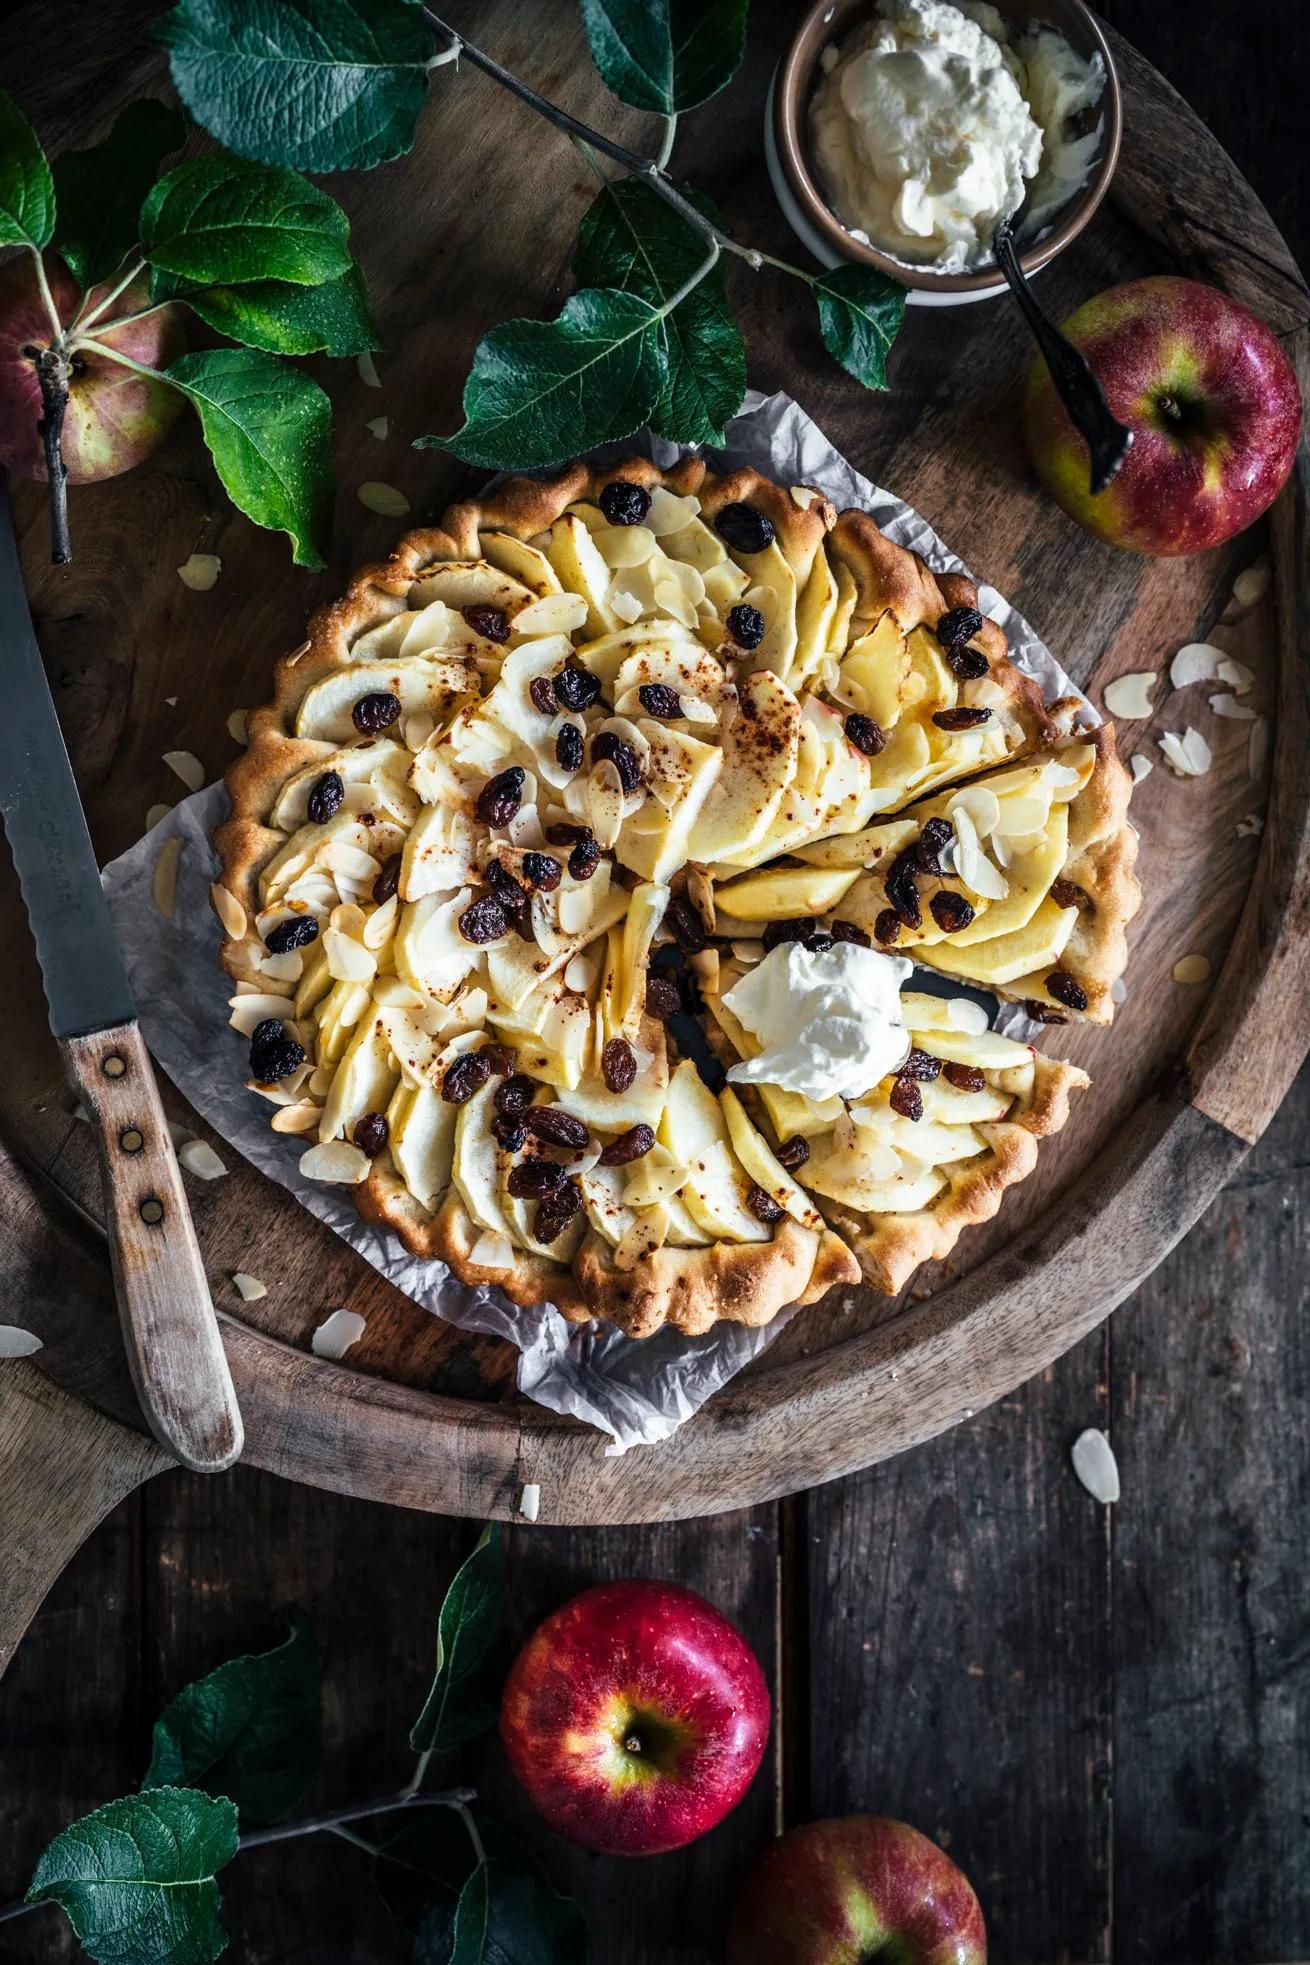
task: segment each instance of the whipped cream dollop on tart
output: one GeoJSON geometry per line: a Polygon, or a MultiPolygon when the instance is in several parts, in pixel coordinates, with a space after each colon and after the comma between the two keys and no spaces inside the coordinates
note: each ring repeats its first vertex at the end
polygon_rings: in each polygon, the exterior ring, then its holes
{"type": "Polygon", "coordinates": [[[277,666],[274,700],[249,716],[249,749],[228,777],[233,814],[216,835],[232,1024],[249,1044],[249,1087],[269,1102],[273,1129],[298,1137],[306,1176],[351,1187],[363,1215],[469,1280],[644,1336],[666,1323],[693,1334],[723,1318],[755,1325],[861,1276],[892,1292],[1033,1169],[1039,1138],[1060,1128],[1084,1073],[992,1032],[976,1002],[907,988],[912,963],[1026,1002],[1042,1020],[1110,1019],[1136,892],[1128,789],[1110,731],[1077,732],[1071,703],[1046,705],[961,575],[936,575],[857,512],[838,513],[816,489],[778,487],[750,471],[715,480],[691,457],[664,473],[643,461],[506,482],[484,500],[455,505],[313,618],[305,646],[277,666]]]}

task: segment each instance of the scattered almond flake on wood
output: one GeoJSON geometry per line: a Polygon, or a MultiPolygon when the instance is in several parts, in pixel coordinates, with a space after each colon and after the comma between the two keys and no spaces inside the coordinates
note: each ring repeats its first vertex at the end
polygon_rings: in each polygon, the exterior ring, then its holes
{"type": "Polygon", "coordinates": [[[231,891],[220,883],[216,882],[210,886],[211,900],[223,928],[232,939],[240,940],[245,936],[248,924],[246,911],[231,891]]]}
{"type": "Polygon", "coordinates": [[[163,753],[163,761],[187,786],[191,792],[199,791],[203,786],[205,778],[204,768],[199,759],[190,751],[180,750],[163,753]]]}
{"type": "Polygon", "coordinates": [[[1178,984],[1191,985],[1205,982],[1210,975],[1211,965],[1208,958],[1199,954],[1190,954],[1182,958],[1174,964],[1172,971],[1173,978],[1178,984]]]}
{"type": "Polygon", "coordinates": [[[1257,713],[1248,706],[1239,703],[1235,695],[1228,692],[1221,692],[1209,697],[1211,710],[1218,716],[1233,720],[1254,721],[1257,713]]]}
{"type": "Polygon", "coordinates": [[[1267,762],[1270,740],[1268,719],[1259,715],[1252,725],[1248,746],[1248,776],[1256,782],[1262,777],[1267,762]]]}
{"type": "Polygon", "coordinates": [[[1264,820],[1261,814],[1253,812],[1245,815],[1239,820],[1236,828],[1237,838],[1258,837],[1264,830],[1264,820]]]}
{"type": "Polygon", "coordinates": [[[174,1150],[180,1154],[181,1148],[197,1137],[177,1121],[167,1120],[166,1124],[174,1150]]]}
{"type": "Polygon", "coordinates": [[[373,437],[380,441],[385,441],[389,434],[389,418],[384,415],[368,421],[366,426],[373,437]]]}
{"type": "Polygon", "coordinates": [[[1144,720],[1150,717],[1153,708],[1150,692],[1158,679],[1158,671],[1130,672],[1115,679],[1104,688],[1103,697],[1105,708],[1113,716],[1130,720],[1144,720]]]}
{"type": "Polygon", "coordinates": [[[173,837],[163,843],[156,859],[153,877],[153,897],[157,908],[164,917],[171,920],[174,913],[179,864],[184,844],[181,838],[173,837]]]}
{"type": "Polygon", "coordinates": [[[164,699],[166,706],[172,707],[176,707],[178,702],[178,698],[175,694],[174,696],[169,696],[164,699]]]}
{"type": "Polygon", "coordinates": [[[1194,642],[1183,646],[1173,658],[1169,670],[1171,684],[1176,690],[1199,682],[1219,680],[1219,663],[1225,659],[1225,651],[1210,643],[1194,642]]]}
{"type": "Polygon", "coordinates": [[[247,711],[243,709],[235,709],[228,715],[226,726],[229,734],[233,741],[244,746],[248,742],[247,711]]]}
{"type": "Polygon", "coordinates": [[[232,1281],[238,1293],[244,1301],[258,1301],[267,1295],[267,1287],[260,1279],[246,1272],[235,1272],[232,1276],[232,1281]]]}
{"type": "Polygon", "coordinates": [[[173,810],[172,806],[163,802],[150,805],[146,817],[146,832],[152,831],[157,824],[173,810]]]}
{"type": "Polygon", "coordinates": [[[353,1345],[359,1341],[366,1327],[366,1319],[358,1313],[342,1307],[331,1312],[314,1332],[311,1341],[312,1354],[322,1359],[339,1361],[353,1345]]]}
{"type": "Polygon", "coordinates": [[[381,481],[365,481],[357,488],[357,496],[360,503],[376,514],[391,518],[405,517],[411,510],[409,499],[396,487],[381,481]]]}
{"type": "Polygon", "coordinates": [[[299,1161],[299,1171],[306,1178],[328,1183],[343,1184],[359,1184],[367,1178],[371,1164],[367,1156],[351,1143],[339,1139],[318,1144],[307,1151],[299,1161]]]}
{"type": "Polygon", "coordinates": [[[1233,587],[1233,599],[1243,608],[1255,605],[1267,592],[1271,583],[1271,566],[1267,560],[1262,559],[1237,574],[1233,587]]]}
{"type": "Polygon", "coordinates": [[[1072,1449],[1071,1459],[1076,1476],[1084,1487],[1097,1501],[1107,1505],[1119,1502],[1121,1492],[1117,1461],[1105,1433],[1096,1428],[1088,1428],[1076,1440],[1072,1449]]]}
{"type": "Polygon", "coordinates": [[[366,351],[357,357],[357,370],[361,380],[367,387],[379,389],[383,386],[372,354],[366,351]]]}
{"type": "Polygon", "coordinates": [[[1113,980],[1110,987],[1111,1000],[1117,1004],[1122,1004],[1127,998],[1127,987],[1122,977],[1118,977],[1113,980]]]}
{"type": "Polygon", "coordinates": [[[1229,684],[1237,696],[1241,696],[1250,692],[1254,679],[1254,671],[1243,663],[1230,656],[1225,656],[1217,665],[1218,679],[1229,684]]]}
{"type": "Polygon", "coordinates": [[[520,1518],[529,1522],[536,1522],[539,1514],[541,1490],[540,1484],[533,1482],[524,1484],[520,1489],[516,1505],[516,1510],[520,1518]]]}
{"type": "Polygon", "coordinates": [[[1166,764],[1180,777],[1204,776],[1209,770],[1212,762],[1212,753],[1204,737],[1189,725],[1183,733],[1166,732],[1159,738],[1159,747],[1166,764]]]}
{"type": "Polygon", "coordinates": [[[215,1150],[205,1140],[193,1139],[183,1145],[178,1154],[179,1163],[188,1171],[206,1180],[221,1178],[228,1173],[227,1167],[215,1150]]]}
{"type": "Polygon", "coordinates": [[[1138,784],[1153,771],[1153,762],[1140,752],[1133,755],[1130,761],[1133,781],[1134,785],[1138,784]]]}
{"type": "Polygon", "coordinates": [[[43,1348],[43,1341],[33,1333],[18,1326],[0,1324],[0,1359],[28,1357],[43,1348]]]}
{"type": "Polygon", "coordinates": [[[212,590],[220,576],[222,563],[218,555],[203,553],[192,553],[184,564],[178,567],[177,571],[184,585],[193,591],[202,592],[212,590]]]}

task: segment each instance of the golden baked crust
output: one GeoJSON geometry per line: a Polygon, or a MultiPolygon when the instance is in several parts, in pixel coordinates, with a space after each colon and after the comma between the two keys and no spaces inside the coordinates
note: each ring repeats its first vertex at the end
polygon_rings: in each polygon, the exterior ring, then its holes
{"type": "MultiPolygon", "coordinates": [[[[414,814],[431,810],[430,776],[451,771],[450,730],[471,738],[508,651],[453,623],[468,605],[501,606],[508,619],[551,597],[582,599],[586,617],[571,634],[577,660],[614,686],[629,651],[672,637],[692,695],[709,660],[710,714],[687,727],[686,755],[700,756],[717,712],[718,776],[700,797],[717,850],[668,864],[678,804],[641,850],[660,864],[642,869],[622,828],[608,908],[573,940],[600,956],[600,981],[570,982],[575,962],[541,959],[525,986],[549,1016],[582,1002],[595,1020],[593,1079],[622,969],[625,919],[650,911],[643,961],[673,885],[713,919],[714,890],[765,864],[794,868],[892,818],[911,816],[1027,760],[1058,759],[1070,736],[1067,714],[1009,662],[1002,630],[984,618],[968,640],[971,669],[934,638],[943,615],[977,606],[977,591],[963,575],[936,575],[857,511],[840,514],[813,488],[784,489],[748,470],[715,480],[690,456],[666,472],[635,458],[601,472],[573,464],[548,481],[512,477],[485,498],[453,504],[436,527],[412,532],[311,620],[305,644],[276,665],[272,700],[248,716],[248,750],[227,776],[232,815],[217,831],[223,966],[236,986],[232,1022],[246,1034],[270,1017],[310,1055],[282,1081],[250,1081],[275,1104],[273,1124],[349,1160],[352,1123],[363,1109],[391,1114],[389,1144],[347,1175],[363,1217],[393,1231],[413,1254],[445,1261],[467,1282],[495,1284],[520,1305],[551,1301],[571,1320],[604,1319],[639,1337],[668,1324],[694,1335],[722,1319],[756,1326],[859,1275],[894,1292],[919,1261],[946,1254],[963,1227],[994,1214],[1004,1189],[1033,1169],[1037,1140],[1061,1127],[1083,1073],[1041,1057],[988,1074],[989,1118],[959,1121],[970,1153],[941,1167],[932,1199],[912,1208],[859,1212],[807,1183],[780,1181],[772,1210],[754,1221],[741,1208],[769,1201],[735,1158],[723,1208],[668,1198],[631,1203],[595,1190],[599,1170],[576,1163],[588,1206],[553,1246],[535,1245],[530,1216],[471,1195],[449,1134],[468,1132],[464,1160],[501,1183],[512,1155],[485,1144],[485,1120],[439,1110],[443,1075],[459,1052],[503,1036],[524,1068],[548,1070],[558,1037],[527,1035],[484,972],[423,992],[398,954],[405,920],[422,906],[414,814]],[[648,564],[680,576],[626,631],[626,562],[607,563],[605,590],[567,576],[573,553],[617,549],[595,500],[616,479],[689,504],[685,528],[662,532],[648,564]],[[789,742],[790,774],[744,815],[722,812],[743,737],[765,731],[763,773],[789,742]],[[733,504],[765,514],[773,533],[767,550],[724,550],[712,523],[733,504]],[[262,935],[295,912],[313,912],[324,932],[303,955],[269,956],[262,935]],[[347,781],[345,821],[317,826],[305,817],[308,789],[329,768],[347,781]],[[404,713],[393,727],[361,738],[351,724],[352,703],[374,690],[398,696],[404,713]],[[766,627],[757,652],[731,644],[723,624],[731,598],[757,608],[766,627]],[[396,902],[371,901],[372,865],[406,855],[396,902]],[[876,704],[887,718],[879,752],[854,744],[848,730],[876,704]],[[440,638],[400,653],[433,611],[449,616],[440,638]],[[406,1160],[400,1128],[423,1142],[406,1160]]],[[[1092,899],[1068,938],[1066,963],[1088,989],[1087,1015],[1106,1020],[1137,893],[1124,773],[1108,727],[1093,738],[1097,767],[1071,807],[1065,874],[1092,899]]],[[[624,1025],[656,1097],[670,1097],[663,1049],[637,1006],[624,1025]]],[[[767,1155],[782,1141],[755,1097],[747,1101],[767,1155]]],[[[463,873],[475,889],[495,844],[483,836],[463,873]]],[[[1041,976],[999,993],[1044,996],[1041,976]]],[[[751,934],[725,912],[721,933],[751,934]]],[[[922,1189],[931,1168],[905,1162],[922,1189]]],[[[565,1111],[573,1094],[547,1079],[565,1111]]]]}

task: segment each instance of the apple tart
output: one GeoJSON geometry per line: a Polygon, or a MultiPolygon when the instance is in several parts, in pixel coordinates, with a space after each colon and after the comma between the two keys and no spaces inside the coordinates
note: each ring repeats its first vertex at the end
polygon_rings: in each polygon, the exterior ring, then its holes
{"type": "Polygon", "coordinates": [[[756,1325],[862,1276],[892,1292],[1033,1168],[1039,1138],[1060,1128],[1084,1073],[991,1032],[972,1001],[900,989],[910,962],[1030,1003],[1037,1015],[1108,1020],[1136,892],[1126,776],[1107,728],[1086,736],[1014,666],[968,579],[943,575],[807,486],[785,491],[749,471],[714,480],[690,457],[666,473],[635,459],[601,472],[575,464],[547,482],[515,478],[408,537],[312,621],[305,645],[277,665],[274,699],[248,717],[249,748],[227,778],[233,813],[216,835],[232,1024],[250,1043],[249,1087],[270,1102],[273,1129],[302,1137],[305,1175],[351,1186],[362,1214],[469,1280],[644,1336],[666,1323],[693,1334],[724,1318],[756,1325]],[[772,1030],[805,1054],[774,1071],[772,1030]]]}

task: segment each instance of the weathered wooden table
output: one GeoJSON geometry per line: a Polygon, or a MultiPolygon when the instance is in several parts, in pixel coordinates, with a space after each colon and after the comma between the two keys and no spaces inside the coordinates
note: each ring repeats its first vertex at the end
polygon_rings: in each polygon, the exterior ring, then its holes
{"type": "MultiPolygon", "coordinates": [[[[741,1862],[781,1822],[865,1807],[904,1815],[949,1845],[983,1894],[997,1957],[1012,1965],[1147,1959],[1158,1965],[1267,1965],[1310,1957],[1307,1534],[1304,1168],[1310,1160],[1310,1094],[1305,1077],[1220,1201],[1132,1303],[1040,1380],[937,1441],[859,1477],[777,1505],[678,1526],[622,1531],[518,1530],[511,1536],[514,1612],[524,1626],[586,1581],[624,1573],[667,1574],[706,1591],[743,1625],[775,1679],[780,1716],[766,1776],[723,1829],[683,1855],[614,1871],[532,1828],[494,1751],[471,1754],[468,1771],[587,1906],[599,1965],[699,1965],[718,1958],[724,1907],[741,1862]],[[1068,1473],[1068,1444],[1089,1423],[1114,1434],[1125,1498],[1111,1516],[1093,1504],[1068,1473]]],[[[19,1892],[40,1846],[61,1823],[140,1778],[152,1716],[179,1684],[233,1651],[272,1639],[282,1603],[304,1604],[330,1654],[323,1803],[383,1789],[406,1771],[405,1734],[430,1669],[436,1602],[474,1530],[240,1472],[219,1483],[166,1475],[116,1511],[59,1584],[0,1688],[0,1899],[19,1892]]],[[[1278,0],[1251,0],[1238,21],[1159,0],[1146,20],[1124,0],[1106,11],[1199,105],[1300,246],[1310,232],[1304,184],[1283,174],[1300,141],[1310,45],[1278,0]]],[[[224,1881],[234,1960],[380,1965],[407,1952],[346,1850],[303,1844],[242,1859],[224,1881]]],[[[6,80],[53,141],[98,136],[100,83],[123,95],[153,72],[140,32],[153,10],[119,0],[51,64],[49,0],[11,19],[6,80]]],[[[763,174],[758,105],[791,9],[760,4],[744,77],[687,135],[686,164],[753,240],[788,250],[763,174]]],[[[798,312],[750,300],[753,381],[790,387],[856,455],[883,414],[828,366],[798,312]]],[[[539,3],[463,9],[462,19],[556,98],[597,111],[572,10],[539,3]]],[[[550,304],[539,273],[505,266],[495,251],[495,219],[460,213],[450,275],[467,341],[515,306],[550,304]]],[[[501,144],[522,146],[524,197],[561,205],[549,235],[563,240],[584,194],[551,135],[492,98],[501,144]]],[[[32,1965],[73,1955],[60,1919],[45,1913],[0,1931],[0,1965],[32,1965]]],[[[456,378],[448,376],[430,426],[448,425],[456,378]]]]}

